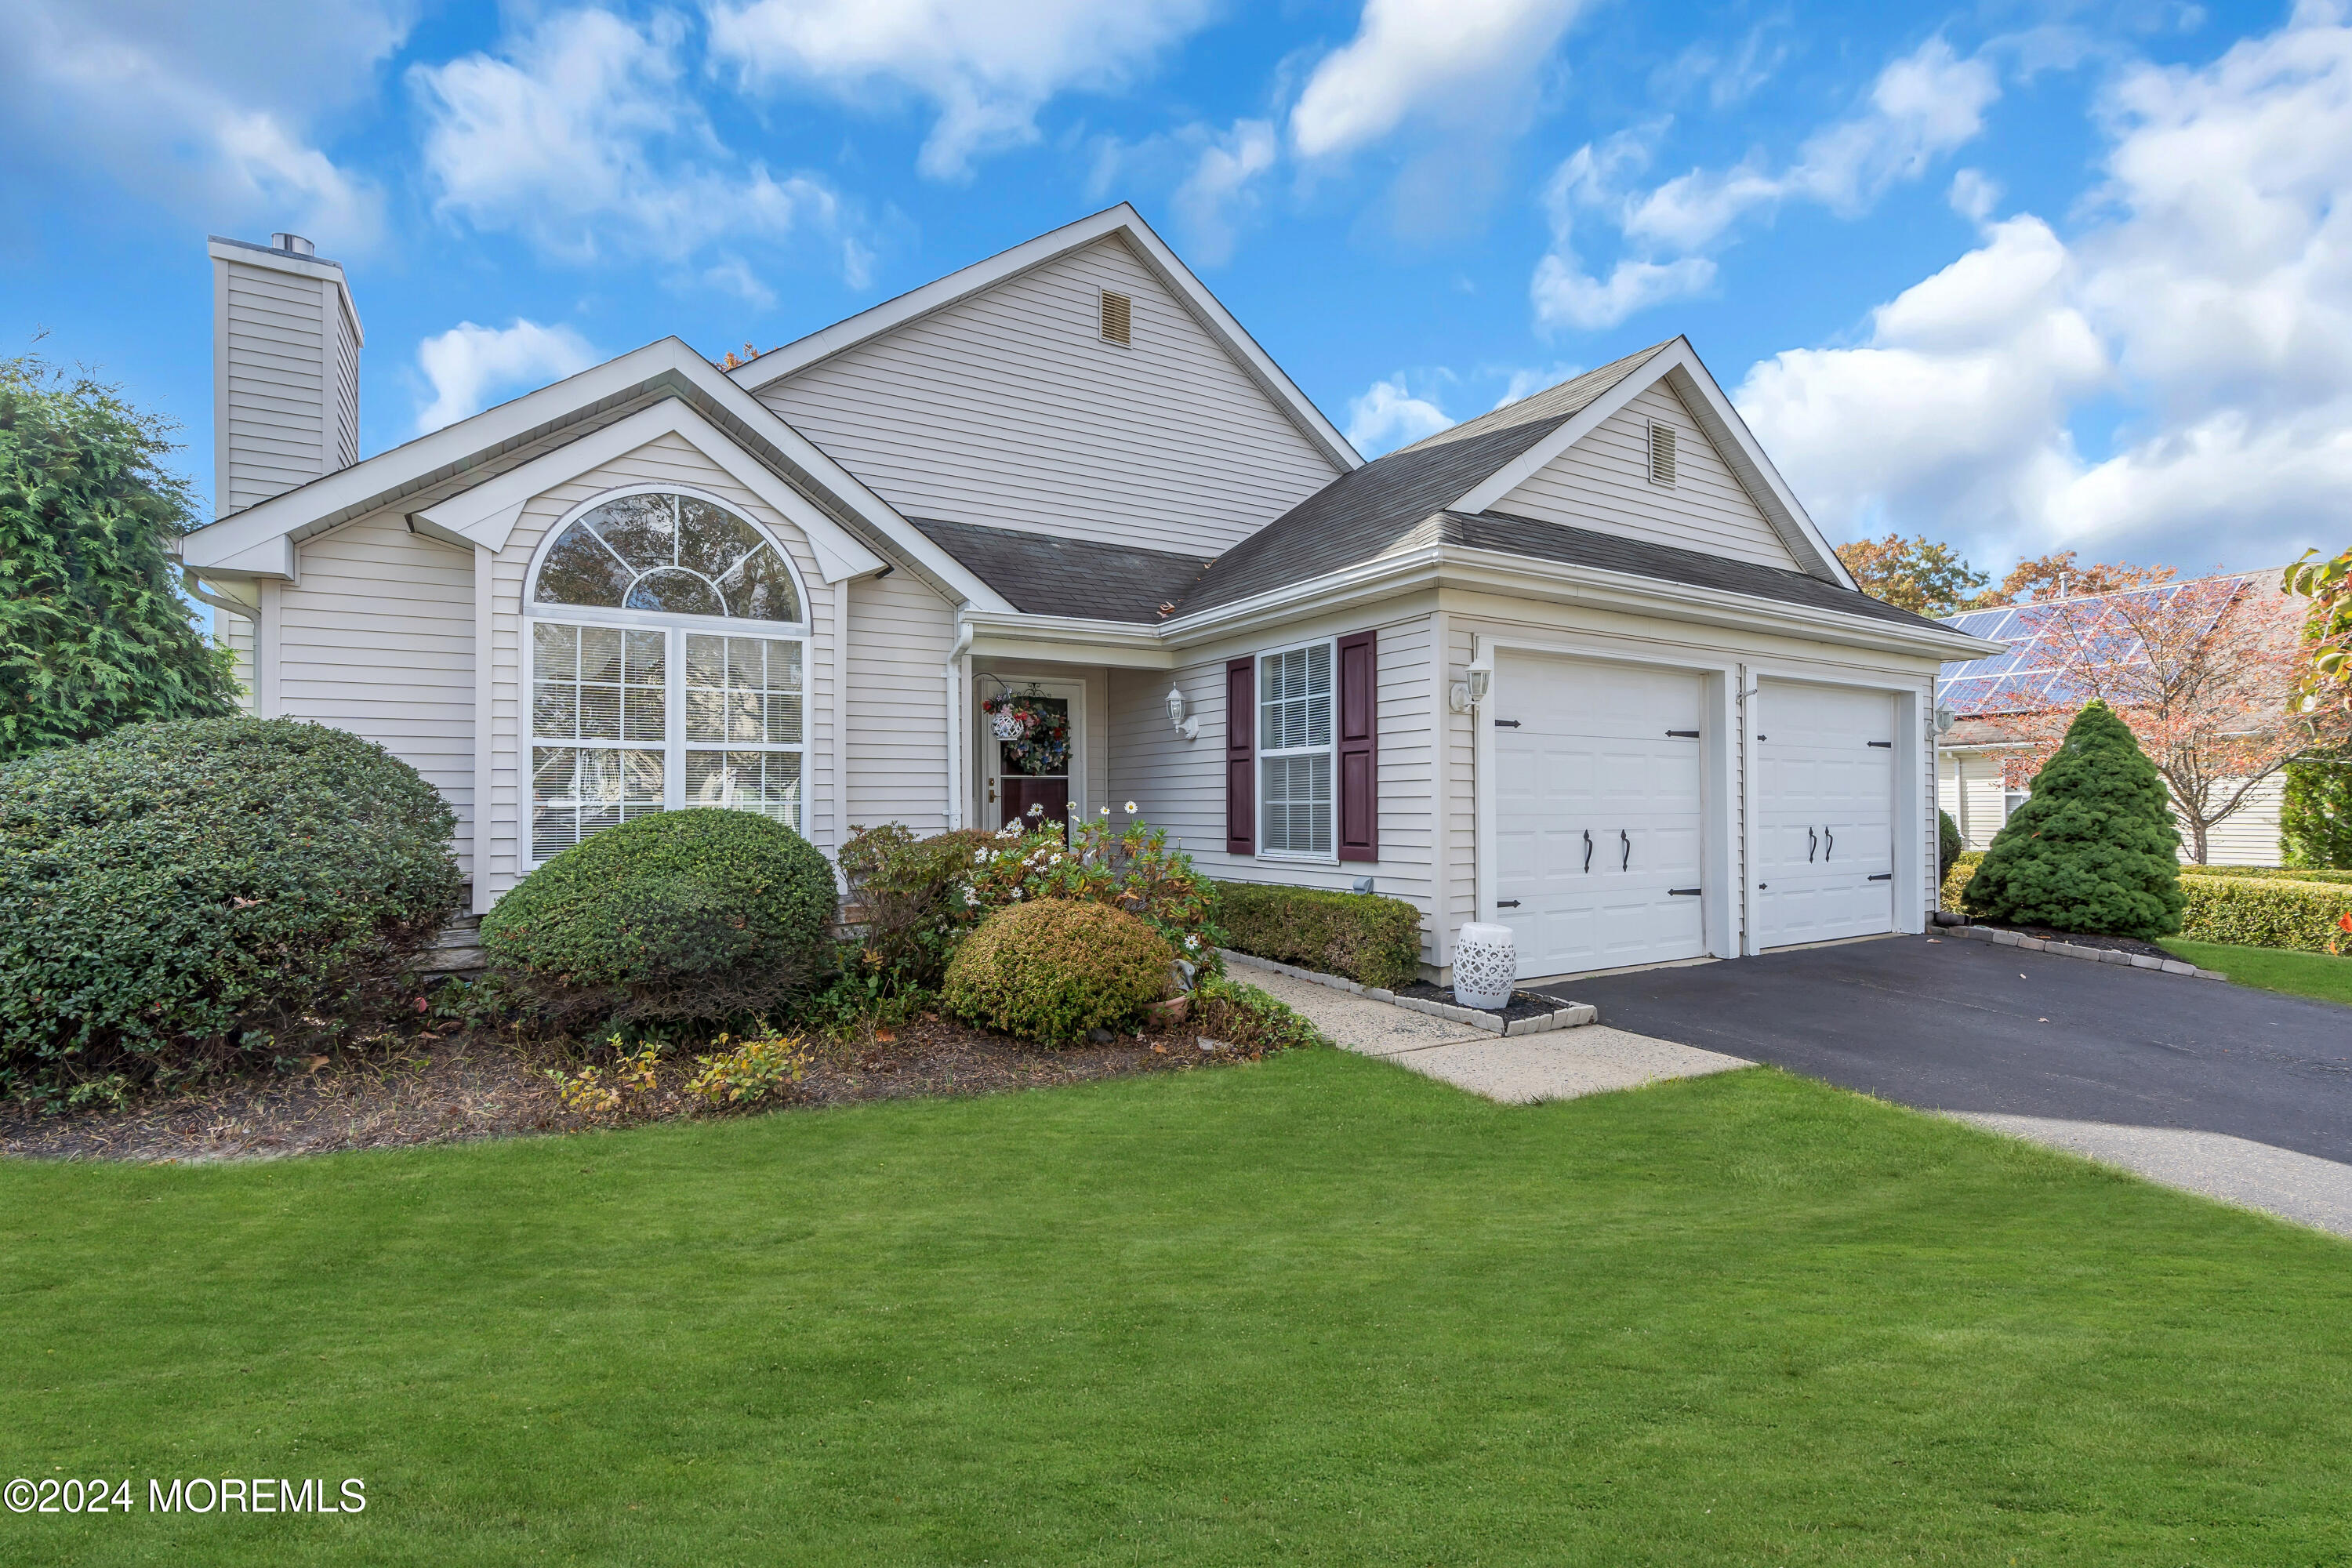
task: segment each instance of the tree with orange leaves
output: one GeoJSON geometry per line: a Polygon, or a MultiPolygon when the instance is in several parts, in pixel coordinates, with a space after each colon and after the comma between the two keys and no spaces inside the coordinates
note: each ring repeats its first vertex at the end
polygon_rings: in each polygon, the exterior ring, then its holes
{"type": "Polygon", "coordinates": [[[2174,581],[2178,572],[2168,566],[2141,567],[2120,563],[2096,563],[2078,567],[2074,552],[2064,550],[2018,562],[1998,584],[1980,593],[1968,604],[1969,608],[1989,608],[2010,605],[2105,595],[2174,581]]]}
{"type": "Polygon", "coordinates": [[[2003,760],[2009,784],[2022,784],[2041,771],[2082,705],[2103,700],[2125,721],[2166,783],[2197,864],[2207,863],[2210,831],[2249,802],[2256,787],[2297,758],[2346,740],[2351,706],[2341,694],[2307,703],[2295,700],[2308,655],[2300,639],[2302,606],[2274,588],[2244,577],[2219,577],[2053,602],[2035,613],[2049,668],[2050,708],[2018,719],[2025,749],[2003,760]]]}

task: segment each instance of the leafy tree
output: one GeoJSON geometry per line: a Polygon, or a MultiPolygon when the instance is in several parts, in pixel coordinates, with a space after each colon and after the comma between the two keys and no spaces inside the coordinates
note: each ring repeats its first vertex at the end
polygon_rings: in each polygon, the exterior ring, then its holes
{"type": "Polygon", "coordinates": [[[69,381],[34,358],[0,361],[0,762],[38,748],[94,738],[131,722],[232,715],[236,710],[229,653],[205,642],[178,593],[167,542],[197,521],[185,479],[163,468],[170,423],[134,409],[111,388],[83,377],[69,381]]]}
{"type": "Polygon", "coordinates": [[[2147,938],[2179,931],[2185,899],[2179,885],[2179,843],[2166,785],[2123,721],[2103,702],[2093,700],[2075,718],[2064,740],[2033,781],[2032,795],[1999,832],[1962,897],[1967,913],[2019,925],[2147,938]]]}
{"type": "Polygon", "coordinates": [[[2173,581],[2178,574],[2174,567],[2139,567],[2119,563],[2077,565],[2074,551],[2063,551],[2020,561],[1997,585],[1977,595],[1967,607],[1980,608],[2110,594],[2173,581]]]}
{"type": "Polygon", "coordinates": [[[2296,761],[2287,766],[2281,806],[2281,842],[2282,864],[2305,868],[2352,869],[2352,748],[2338,748],[2296,761]]]}
{"type": "MultiPolygon", "coordinates": [[[[2304,663],[2294,707],[2307,715],[2352,704],[2352,548],[2323,560],[2312,550],[2286,570],[2281,584],[2286,593],[2311,600],[2302,631],[2304,663]]],[[[2311,753],[2288,764],[2281,816],[2283,861],[2289,866],[2319,868],[2352,868],[2352,746],[2340,746],[2311,753]]]]}
{"type": "Polygon", "coordinates": [[[1954,613],[1970,591],[1990,582],[1988,575],[1974,569],[1950,546],[1917,536],[1907,541],[1891,532],[1882,540],[1862,540],[1837,546],[1836,554],[1864,592],[1883,601],[1923,616],[1938,616],[1954,613]]]}

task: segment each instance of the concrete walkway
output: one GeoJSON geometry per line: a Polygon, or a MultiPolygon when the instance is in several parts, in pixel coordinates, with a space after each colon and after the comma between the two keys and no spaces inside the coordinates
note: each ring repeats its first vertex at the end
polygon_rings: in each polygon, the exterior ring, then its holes
{"type": "Polygon", "coordinates": [[[1595,1026],[1507,1037],[1276,973],[1252,971],[1239,977],[1268,992],[1313,1021],[1335,1044],[1360,1054],[1387,1059],[1441,1081],[1503,1103],[1532,1103],[1628,1089],[1664,1079],[1699,1076],[1755,1065],[1742,1058],[1595,1026]]]}

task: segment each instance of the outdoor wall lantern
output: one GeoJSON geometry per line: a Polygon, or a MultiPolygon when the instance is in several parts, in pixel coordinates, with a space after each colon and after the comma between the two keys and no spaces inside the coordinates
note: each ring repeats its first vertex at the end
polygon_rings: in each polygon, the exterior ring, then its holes
{"type": "Polygon", "coordinates": [[[1492,670],[1490,666],[1475,663],[1466,670],[1467,679],[1453,684],[1449,696],[1449,705],[1452,711],[1458,713],[1467,712],[1485,700],[1490,689],[1492,670]]]}
{"type": "Polygon", "coordinates": [[[1188,742],[1197,738],[1200,721],[1197,717],[1187,719],[1186,714],[1186,700],[1181,688],[1172,685],[1166,700],[1171,723],[1188,742]]]}

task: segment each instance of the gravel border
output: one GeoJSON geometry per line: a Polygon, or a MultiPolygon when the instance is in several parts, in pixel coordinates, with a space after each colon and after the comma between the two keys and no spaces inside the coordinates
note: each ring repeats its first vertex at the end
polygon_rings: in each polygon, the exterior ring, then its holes
{"type": "Polygon", "coordinates": [[[1598,1009],[1588,1004],[1572,1003],[1532,1015],[1507,1017],[1504,1015],[1392,992],[1383,988],[1366,986],[1358,982],[1224,949],[1218,950],[1228,963],[1286,975],[1503,1036],[1520,1036],[1598,1024],[1598,1009]]]}
{"type": "Polygon", "coordinates": [[[1947,935],[1990,942],[1999,945],[2183,976],[2226,981],[2228,977],[2220,972],[2207,971],[2180,960],[2169,958],[2160,960],[2146,955],[2056,940],[2039,939],[2000,928],[1976,925],[1938,928],[1947,935]]]}

